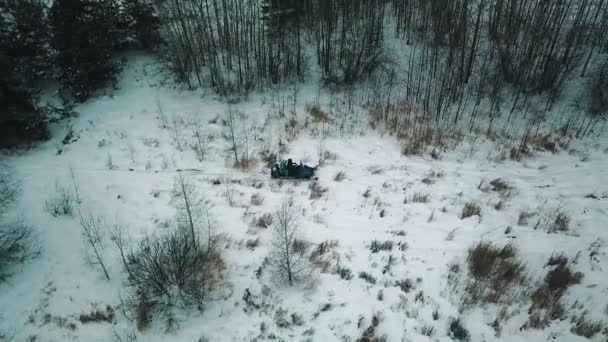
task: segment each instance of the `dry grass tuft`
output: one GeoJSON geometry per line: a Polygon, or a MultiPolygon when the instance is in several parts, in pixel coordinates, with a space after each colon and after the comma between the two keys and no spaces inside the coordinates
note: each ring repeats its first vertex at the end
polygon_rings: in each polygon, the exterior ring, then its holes
{"type": "Polygon", "coordinates": [[[273,221],[273,215],[270,213],[266,213],[256,219],[255,221],[255,225],[260,228],[267,228],[271,226],[273,221]]]}
{"type": "Polygon", "coordinates": [[[94,310],[91,312],[86,314],[82,314],[79,316],[79,320],[82,324],[93,323],[106,322],[111,324],[114,319],[115,315],[114,310],[111,306],[107,305],[105,310],[99,309],[94,310]]]}
{"type": "Polygon", "coordinates": [[[524,282],[525,266],[516,258],[516,251],[515,247],[509,244],[502,247],[498,247],[489,242],[482,241],[472,247],[468,251],[467,262],[469,273],[473,281],[469,282],[466,288],[469,298],[466,299],[468,303],[486,302],[497,303],[506,300],[512,289],[524,282]]]}
{"type": "Polygon", "coordinates": [[[481,209],[479,205],[475,202],[466,202],[464,206],[461,215],[461,219],[463,219],[474,215],[481,216],[481,209]]]}
{"type": "Polygon", "coordinates": [[[334,180],[338,182],[342,181],[342,180],[346,179],[346,173],[344,171],[340,171],[334,176],[334,180]]]}
{"type": "Polygon", "coordinates": [[[318,199],[322,197],[328,190],[327,188],[323,187],[316,181],[315,182],[309,184],[310,195],[310,199],[318,199]]]}
{"type": "Polygon", "coordinates": [[[258,206],[262,205],[264,201],[264,197],[259,193],[256,193],[252,195],[250,201],[251,205],[258,206]]]}

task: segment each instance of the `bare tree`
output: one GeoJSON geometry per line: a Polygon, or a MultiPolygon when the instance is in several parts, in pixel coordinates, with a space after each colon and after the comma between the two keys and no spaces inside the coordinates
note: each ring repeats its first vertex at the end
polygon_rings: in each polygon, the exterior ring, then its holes
{"type": "Polygon", "coordinates": [[[311,271],[311,266],[305,254],[308,245],[302,240],[298,239],[298,226],[297,219],[298,211],[291,201],[285,201],[275,213],[275,219],[273,225],[273,232],[272,249],[270,259],[275,271],[280,278],[285,281],[291,286],[298,282],[303,280],[309,276],[311,271]]]}
{"type": "Polygon", "coordinates": [[[230,146],[231,151],[234,153],[235,164],[238,165],[239,163],[239,159],[240,145],[238,133],[238,119],[237,114],[232,108],[229,104],[225,120],[226,132],[225,136],[230,146]]]}
{"type": "Polygon", "coordinates": [[[193,135],[195,139],[194,143],[191,145],[199,161],[204,161],[210,140],[210,136],[204,132],[201,121],[199,116],[195,114],[191,119],[191,123],[193,130],[193,135]]]}
{"type": "Polygon", "coordinates": [[[129,241],[124,231],[124,227],[118,221],[114,226],[112,230],[109,235],[110,240],[115,246],[120,255],[123,267],[130,277],[131,273],[128,261],[127,260],[127,256],[129,252],[129,241]]]}
{"type": "Polygon", "coordinates": [[[139,244],[138,248],[127,256],[130,275],[128,282],[138,296],[143,296],[153,309],[164,312],[174,306],[177,300],[181,300],[183,304],[195,304],[200,310],[209,291],[216,285],[223,266],[220,255],[217,251],[206,249],[197,236],[193,244],[190,234],[184,229],[173,229],[165,234],[146,237],[139,244]]]}
{"type": "Polygon", "coordinates": [[[87,246],[86,253],[86,259],[89,264],[95,267],[99,267],[103,272],[107,280],[111,280],[103,257],[103,252],[105,248],[103,238],[105,233],[104,230],[104,222],[103,217],[99,216],[96,217],[91,214],[85,215],[80,213],[80,222],[82,230],[81,235],[87,246]]]}
{"type": "Polygon", "coordinates": [[[207,244],[209,248],[212,246],[213,234],[213,220],[210,211],[211,203],[204,198],[190,178],[181,173],[175,178],[173,190],[174,196],[173,200],[176,204],[177,210],[177,224],[179,229],[184,229],[188,231],[194,246],[198,236],[204,232],[208,239],[207,244]]]}
{"type": "Polygon", "coordinates": [[[224,120],[225,128],[224,136],[229,144],[229,147],[234,156],[235,162],[235,166],[247,166],[247,164],[250,160],[250,146],[251,134],[253,129],[248,116],[244,113],[236,110],[230,105],[228,105],[227,113],[224,120]]]}

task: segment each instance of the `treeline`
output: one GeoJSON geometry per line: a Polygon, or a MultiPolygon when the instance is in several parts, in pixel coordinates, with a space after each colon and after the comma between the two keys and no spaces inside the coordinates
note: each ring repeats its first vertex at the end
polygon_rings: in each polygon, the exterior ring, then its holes
{"type": "MultiPolygon", "coordinates": [[[[462,121],[465,109],[474,113],[466,117],[473,122],[483,101],[490,101],[491,115],[508,112],[509,118],[517,109],[526,108],[531,97],[546,93],[545,109],[551,108],[569,79],[581,75],[591,75],[588,111],[601,114],[608,109],[605,67],[596,61],[606,58],[608,50],[608,0],[342,0],[56,0],[49,9],[42,0],[0,0],[0,9],[4,14],[0,36],[4,58],[1,71],[18,80],[9,87],[3,85],[2,94],[10,94],[15,84],[29,86],[44,77],[59,79],[75,100],[85,100],[92,90],[111,82],[118,68],[111,55],[122,49],[137,47],[155,52],[164,60],[179,80],[193,88],[210,86],[220,95],[231,95],[286,82],[298,82],[314,73],[327,83],[349,86],[365,80],[368,87],[368,103],[381,117],[398,121],[412,114],[446,124],[462,121]],[[513,108],[503,108],[508,99],[513,108]]],[[[29,106],[20,103],[21,111],[29,106]]]]}
{"type": "Polygon", "coordinates": [[[48,110],[38,106],[35,100],[36,93],[46,81],[60,81],[61,93],[65,101],[85,101],[94,90],[111,84],[120,66],[114,57],[117,52],[129,48],[137,47],[149,49],[156,49],[160,41],[159,24],[152,4],[137,0],[55,0],[50,7],[48,1],[38,0],[0,0],[0,107],[4,108],[0,115],[0,148],[42,139],[48,136],[46,125],[48,110]]]}

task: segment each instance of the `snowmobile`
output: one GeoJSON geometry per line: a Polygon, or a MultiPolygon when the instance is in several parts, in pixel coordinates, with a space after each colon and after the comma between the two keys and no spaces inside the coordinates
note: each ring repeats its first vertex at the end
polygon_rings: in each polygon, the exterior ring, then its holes
{"type": "Polygon", "coordinates": [[[276,179],[290,179],[305,180],[318,179],[314,177],[317,167],[312,167],[302,164],[303,163],[297,164],[293,163],[291,159],[286,160],[282,160],[274,165],[271,169],[271,178],[276,179]]]}

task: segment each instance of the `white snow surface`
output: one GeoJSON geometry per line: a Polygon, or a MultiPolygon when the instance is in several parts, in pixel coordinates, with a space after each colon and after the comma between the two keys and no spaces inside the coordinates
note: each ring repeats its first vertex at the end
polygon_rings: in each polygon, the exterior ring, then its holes
{"type": "MultiPolygon", "coordinates": [[[[247,172],[233,168],[220,121],[210,125],[209,120],[226,111],[226,105],[211,95],[170,86],[152,58],[142,56],[131,59],[116,89],[96,96],[75,108],[80,115],[53,126],[53,139],[17,156],[3,157],[22,184],[19,199],[11,214],[20,215],[34,228],[40,249],[39,256],[18,267],[14,275],[0,286],[0,329],[13,333],[15,342],[36,336],[35,341],[114,341],[114,333],[134,332],[140,341],[242,341],[275,339],[287,341],[355,341],[370,324],[373,313],[381,316],[376,335],[385,335],[388,341],[451,341],[447,330],[450,317],[461,317],[473,341],[583,341],[587,339],[571,333],[571,320],[555,321],[545,329],[520,329],[526,321],[529,303],[512,303],[512,314],[498,337],[490,325],[499,309],[494,304],[459,313],[458,295],[448,290],[446,277],[451,263],[465,261],[468,247],[485,239],[499,245],[513,242],[532,280],[541,281],[546,272],[545,261],[556,252],[578,260],[572,267],[585,274],[581,283],[570,288],[564,299],[572,314],[587,310],[589,318],[606,322],[608,312],[608,255],[608,197],[608,162],[605,137],[581,144],[588,156],[562,151],[558,153],[539,152],[522,162],[491,160],[495,147],[489,142],[465,143],[437,159],[403,155],[398,141],[377,131],[362,128],[361,133],[320,138],[303,129],[297,138],[287,143],[286,155],[316,166],[319,146],[337,156],[318,169],[319,184],[329,190],[319,199],[310,200],[308,182],[272,181],[262,162],[247,172]],[[170,191],[179,168],[190,175],[212,207],[226,267],[221,284],[200,312],[194,309],[178,310],[176,330],[167,333],[163,319],[154,320],[150,328],[140,333],[118,308],[114,323],[79,323],[78,316],[96,307],[119,306],[126,278],[116,251],[106,242],[105,256],[112,279],[108,282],[100,271],[86,264],[78,216],[52,217],[45,209],[45,201],[55,196],[55,183],[71,188],[70,167],[74,172],[83,211],[102,215],[109,224],[119,222],[127,227],[131,239],[136,242],[146,234],[161,232],[175,214],[170,191]],[[328,257],[332,266],[325,274],[318,269],[310,283],[291,287],[278,283],[267,268],[258,280],[254,273],[269,253],[272,230],[252,227],[252,218],[274,210],[289,196],[303,209],[299,222],[301,236],[314,244],[333,239],[339,242],[328,257]],[[178,152],[170,129],[161,128],[156,102],[160,102],[167,117],[200,115],[205,129],[215,135],[206,159],[199,163],[190,147],[178,152]],[[534,217],[528,226],[518,226],[518,214],[525,209],[546,213],[560,207],[572,218],[568,233],[552,234],[534,227],[534,217]],[[501,199],[496,192],[479,189],[480,181],[488,182],[500,176],[514,186],[515,192],[500,211],[493,208],[501,199]],[[273,319],[278,308],[303,316],[303,325],[278,328],[273,319]],[[236,206],[229,206],[224,196],[225,186],[212,184],[212,179],[236,179],[236,206]],[[481,215],[460,219],[461,207],[470,200],[481,205],[481,215]],[[370,253],[371,240],[392,240],[396,246],[389,252],[370,253]],[[246,288],[266,307],[246,310],[242,297],[246,288]],[[352,270],[353,278],[345,281],[331,271],[336,264],[352,270]],[[429,194],[428,203],[404,203],[404,199],[416,193],[429,194]],[[415,288],[407,294],[395,285],[396,280],[411,279],[415,288]],[[64,146],[61,141],[71,125],[78,140],[64,146]],[[261,206],[250,205],[250,196],[258,192],[265,198],[261,206]],[[357,277],[363,270],[378,279],[373,285],[357,277]],[[245,241],[260,238],[260,244],[253,250],[245,246],[245,241]],[[389,272],[382,273],[390,254],[395,260],[389,272]],[[347,177],[338,183],[333,177],[342,170],[347,177]],[[430,337],[421,334],[424,326],[434,328],[430,337]],[[115,169],[105,166],[110,155],[115,169]],[[428,176],[434,181],[431,185],[421,181],[428,176]],[[600,199],[584,198],[593,192],[600,199]],[[429,176],[432,171],[441,172],[443,176],[429,176]],[[318,313],[329,302],[332,308],[318,313]],[[414,299],[421,292],[423,301],[414,299]],[[149,142],[158,139],[158,147],[149,142]],[[362,196],[370,188],[370,197],[362,196]]],[[[268,94],[254,94],[236,107],[248,113],[253,120],[261,124],[271,111],[268,94]]],[[[315,87],[303,86],[297,109],[303,113],[304,104],[313,100],[315,87]]],[[[281,135],[282,125],[262,131],[259,137],[271,136],[274,144],[281,135]]],[[[185,123],[180,135],[184,142],[192,142],[190,126],[185,123]]],[[[259,150],[263,143],[260,139],[250,142],[252,150],[259,150]]],[[[594,340],[606,339],[600,333],[594,340]]]]}

